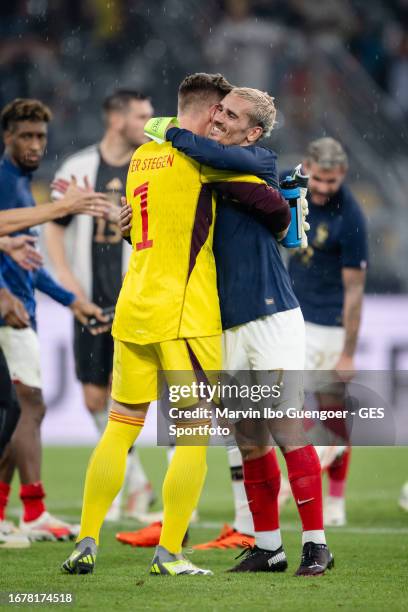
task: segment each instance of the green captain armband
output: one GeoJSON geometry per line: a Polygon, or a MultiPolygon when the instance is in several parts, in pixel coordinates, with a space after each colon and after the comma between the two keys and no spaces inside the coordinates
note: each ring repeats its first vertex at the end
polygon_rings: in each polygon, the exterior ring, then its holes
{"type": "Polygon", "coordinates": [[[166,142],[166,131],[169,127],[170,123],[178,127],[179,123],[177,117],[154,117],[147,122],[144,127],[144,134],[159,144],[166,142]]]}

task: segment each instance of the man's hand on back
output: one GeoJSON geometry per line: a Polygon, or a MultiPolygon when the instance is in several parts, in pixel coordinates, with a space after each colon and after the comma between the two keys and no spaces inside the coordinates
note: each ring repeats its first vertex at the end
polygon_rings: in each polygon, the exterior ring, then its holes
{"type": "Polygon", "coordinates": [[[123,238],[129,237],[132,224],[132,214],[133,214],[131,206],[128,205],[125,197],[121,197],[121,202],[122,206],[120,210],[119,221],[118,221],[121,234],[123,238]]]}

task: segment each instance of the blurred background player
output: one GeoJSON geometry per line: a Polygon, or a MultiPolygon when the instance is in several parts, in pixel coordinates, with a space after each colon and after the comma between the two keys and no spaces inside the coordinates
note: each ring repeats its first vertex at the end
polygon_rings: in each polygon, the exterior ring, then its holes
{"type": "MultiPolygon", "coordinates": [[[[9,442],[17,424],[20,412],[18,403],[9,374],[7,364],[1,349],[0,350],[0,460],[6,447],[9,442]]],[[[0,237],[0,251],[5,252],[21,266],[26,270],[36,270],[42,263],[42,257],[34,247],[35,237],[21,235],[14,237],[8,236],[0,237]]],[[[0,317],[10,326],[16,329],[21,329],[29,326],[29,316],[22,303],[4,287],[0,289],[0,317]]],[[[12,522],[2,519],[0,523],[0,548],[27,548],[30,544],[29,537],[17,531],[12,522]]]]}
{"type": "MultiPolygon", "coordinates": [[[[135,90],[123,89],[115,92],[104,100],[103,111],[105,130],[100,142],[85,148],[70,156],[65,160],[55,174],[52,196],[57,199],[65,192],[73,175],[82,186],[89,185],[97,191],[106,193],[111,203],[111,208],[108,218],[98,218],[93,221],[87,216],[70,216],[56,220],[46,227],[46,246],[59,281],[78,297],[90,299],[102,308],[111,307],[116,304],[131,250],[128,244],[122,240],[118,225],[121,197],[125,192],[127,174],[130,160],[135,149],[146,141],[143,130],[145,124],[152,115],[152,105],[149,97],[135,90]]],[[[100,435],[104,430],[108,417],[113,355],[113,341],[110,331],[94,337],[79,321],[74,321],[74,352],[77,378],[81,382],[85,403],[100,435]]],[[[136,516],[140,513],[145,513],[153,499],[153,491],[142,466],[137,452],[134,448],[129,455],[127,477],[128,498],[126,512],[128,516],[136,516]]],[[[121,496],[119,496],[106,518],[112,520],[118,520],[120,516],[121,496]]]]}
{"type": "MultiPolygon", "coordinates": [[[[310,230],[308,249],[294,253],[289,262],[289,273],[306,322],[306,369],[344,372],[349,379],[355,370],[354,358],[357,346],[364,292],[368,254],[366,222],[362,210],[354,196],[344,183],[348,167],[348,158],[340,142],[332,138],[326,137],[312,141],[308,146],[303,164],[304,172],[309,175],[308,192],[310,230]]],[[[327,470],[328,480],[328,493],[324,506],[324,518],[326,526],[341,526],[346,524],[345,501],[345,490],[351,451],[349,446],[334,446],[318,447],[323,470],[327,470]]],[[[317,400],[321,409],[344,409],[344,394],[329,395],[317,393],[317,400]]],[[[347,444],[347,431],[333,431],[336,435],[347,444]]]]}
{"type": "MultiPolygon", "coordinates": [[[[65,195],[57,205],[50,203],[30,209],[13,209],[0,212],[0,249],[12,258],[25,270],[34,270],[41,266],[43,261],[40,253],[35,247],[37,238],[29,235],[7,236],[8,233],[25,229],[30,226],[42,223],[65,215],[69,212],[73,214],[80,212],[88,214],[101,216],[107,212],[106,203],[94,192],[79,190],[75,185],[71,184],[65,195]]],[[[17,424],[20,413],[20,409],[2,350],[0,348],[0,460],[10,440],[17,424]]],[[[0,316],[8,326],[18,329],[23,329],[29,325],[30,321],[29,316],[22,302],[3,286],[0,290],[0,316]]],[[[30,544],[30,538],[17,530],[12,522],[2,519],[0,523],[0,548],[27,548],[30,544]]]]}
{"type": "MultiPolygon", "coordinates": [[[[18,263],[7,254],[0,253],[0,288],[7,291],[21,301],[26,313],[20,308],[23,320],[17,326],[6,310],[5,317],[0,319],[0,342],[16,391],[21,413],[9,450],[0,462],[0,521],[5,520],[5,512],[14,470],[18,469],[21,483],[20,496],[25,510],[19,526],[31,539],[67,539],[75,534],[75,527],[53,517],[47,512],[44,502],[45,493],[41,480],[41,441],[40,430],[45,411],[42,395],[38,339],[36,333],[36,304],[34,294],[35,289],[42,291],[63,305],[70,307],[76,317],[85,323],[89,315],[101,319],[100,309],[87,301],[77,299],[73,294],[57,284],[42,266],[33,271],[27,269],[24,261],[18,263]]],[[[30,186],[32,174],[39,166],[44,154],[47,141],[47,129],[51,116],[50,110],[38,100],[16,99],[3,109],[1,115],[5,153],[0,162],[0,208],[4,209],[31,207],[35,205],[30,186]]],[[[36,236],[32,229],[29,234],[36,236]]]]}
{"type": "MultiPolygon", "coordinates": [[[[16,427],[20,415],[20,411],[18,403],[9,374],[6,360],[0,348],[0,460],[7,446],[16,427]]],[[[28,536],[18,532],[13,523],[3,518],[0,522],[0,548],[26,548],[31,544],[28,536]]],[[[28,316],[23,306],[19,302],[14,310],[8,298],[5,303],[2,294],[2,290],[0,290],[0,315],[2,318],[7,317],[11,321],[12,316],[15,320],[14,327],[20,329],[27,325],[28,316]]]]}

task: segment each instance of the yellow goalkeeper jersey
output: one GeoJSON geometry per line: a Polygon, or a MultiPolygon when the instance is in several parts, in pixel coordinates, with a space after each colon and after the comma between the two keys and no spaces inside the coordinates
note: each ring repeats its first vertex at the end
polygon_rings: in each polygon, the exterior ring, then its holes
{"type": "Polygon", "coordinates": [[[217,290],[215,261],[212,249],[215,210],[214,183],[236,181],[250,183],[264,183],[255,176],[237,175],[231,172],[212,169],[202,166],[174,148],[168,142],[161,144],[151,142],[138,148],[135,152],[129,166],[126,191],[127,199],[133,210],[131,237],[133,249],[128,268],[118,300],[112,330],[113,337],[127,343],[146,344],[175,339],[219,335],[222,330],[217,290]]]}

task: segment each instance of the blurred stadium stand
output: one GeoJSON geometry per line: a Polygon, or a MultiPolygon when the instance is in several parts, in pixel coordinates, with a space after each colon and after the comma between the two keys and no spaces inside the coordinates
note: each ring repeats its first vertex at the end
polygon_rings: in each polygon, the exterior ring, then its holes
{"type": "Polygon", "coordinates": [[[62,157],[98,139],[102,130],[99,108],[104,95],[119,87],[137,87],[151,94],[157,114],[175,112],[177,84],[186,74],[195,71],[221,71],[232,82],[268,90],[275,97],[278,108],[278,123],[268,144],[279,153],[281,168],[298,161],[309,140],[326,134],[339,138],[346,147],[350,157],[349,183],[367,212],[370,227],[371,259],[368,288],[372,292],[406,292],[408,288],[407,194],[408,190],[408,0],[324,0],[324,10],[313,0],[208,0],[204,3],[199,0],[17,0],[0,3],[0,105],[17,96],[38,97],[50,105],[56,117],[51,128],[48,158],[38,175],[37,189],[40,199],[47,196],[45,187],[62,157]]]}

